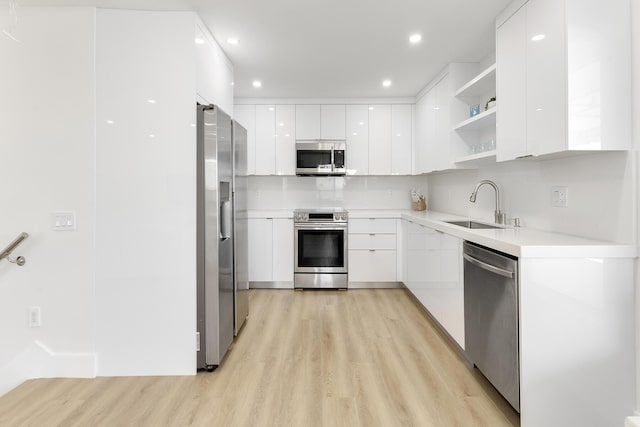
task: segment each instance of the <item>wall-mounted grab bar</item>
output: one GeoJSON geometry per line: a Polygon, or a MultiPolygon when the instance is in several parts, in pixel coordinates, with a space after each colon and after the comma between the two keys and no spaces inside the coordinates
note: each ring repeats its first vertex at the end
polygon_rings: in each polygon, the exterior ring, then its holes
{"type": "Polygon", "coordinates": [[[7,260],[20,266],[24,265],[26,261],[24,257],[20,256],[14,260],[10,258],[10,255],[15,248],[25,239],[29,236],[26,232],[22,232],[19,236],[4,249],[0,254],[0,260],[7,258],[7,260]]]}

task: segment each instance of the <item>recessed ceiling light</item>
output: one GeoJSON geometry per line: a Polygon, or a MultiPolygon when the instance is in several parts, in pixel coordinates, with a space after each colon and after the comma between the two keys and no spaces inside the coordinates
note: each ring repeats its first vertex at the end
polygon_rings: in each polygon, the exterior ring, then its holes
{"type": "Polygon", "coordinates": [[[196,44],[201,45],[205,43],[205,40],[201,38],[197,37],[196,37],[194,41],[195,41],[196,44]]]}
{"type": "Polygon", "coordinates": [[[155,138],[155,136],[156,135],[152,134],[147,135],[150,137],[148,138],[155,138]]]}
{"type": "Polygon", "coordinates": [[[235,82],[232,81],[230,84],[231,86],[235,86],[235,82]]]}
{"type": "Polygon", "coordinates": [[[365,124],[362,120],[361,122],[360,120],[359,125],[363,126],[365,124]]]}
{"type": "Polygon", "coordinates": [[[372,106],[368,107],[369,110],[373,110],[376,109],[372,106]]]}
{"type": "Polygon", "coordinates": [[[281,122],[280,124],[279,122],[279,126],[281,127],[284,127],[285,125],[285,124],[281,122]]]}
{"type": "Polygon", "coordinates": [[[530,39],[533,41],[539,41],[544,39],[545,37],[545,35],[543,34],[539,34],[534,36],[530,39]]]}
{"type": "Polygon", "coordinates": [[[112,120],[106,120],[106,123],[108,124],[112,124],[115,122],[112,120]]]}
{"type": "Polygon", "coordinates": [[[252,84],[253,84],[253,87],[258,88],[260,88],[262,85],[261,81],[257,80],[254,80],[252,84]]]}
{"type": "Polygon", "coordinates": [[[269,112],[270,111],[274,111],[276,109],[273,107],[268,107],[269,112]]]}
{"type": "Polygon", "coordinates": [[[391,80],[384,80],[382,83],[383,87],[390,87],[392,83],[391,80]]]}
{"type": "Polygon", "coordinates": [[[147,102],[151,104],[155,104],[156,102],[156,100],[152,99],[148,99],[147,102]]]}
{"type": "Polygon", "coordinates": [[[422,39],[422,38],[421,34],[416,34],[418,33],[411,35],[409,39],[410,43],[415,44],[419,43],[422,39]]]}
{"type": "Polygon", "coordinates": [[[235,38],[231,37],[233,38],[228,38],[227,41],[229,44],[234,45],[238,45],[239,41],[237,38],[235,38]]]}

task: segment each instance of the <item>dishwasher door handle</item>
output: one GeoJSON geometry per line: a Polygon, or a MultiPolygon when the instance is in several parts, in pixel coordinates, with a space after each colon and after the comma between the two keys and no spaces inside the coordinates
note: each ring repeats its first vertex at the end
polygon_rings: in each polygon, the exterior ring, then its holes
{"type": "Polygon", "coordinates": [[[507,270],[500,268],[479,260],[463,252],[463,258],[472,264],[483,269],[501,276],[509,278],[514,278],[514,271],[507,270]]]}

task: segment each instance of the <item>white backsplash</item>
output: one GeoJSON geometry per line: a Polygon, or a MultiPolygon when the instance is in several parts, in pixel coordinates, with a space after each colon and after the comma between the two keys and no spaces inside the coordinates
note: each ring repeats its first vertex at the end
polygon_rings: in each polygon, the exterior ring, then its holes
{"type": "Polygon", "coordinates": [[[574,156],[550,160],[537,160],[519,161],[496,164],[477,170],[456,171],[429,176],[428,201],[430,209],[492,221],[495,204],[494,191],[488,186],[484,186],[479,190],[476,203],[470,203],[469,197],[478,181],[485,179],[493,180],[500,187],[501,207],[507,215],[511,224],[514,217],[520,217],[522,226],[598,239],[630,243],[635,241],[636,225],[635,211],[634,156],[626,152],[610,152],[574,156]],[[551,190],[553,186],[568,186],[568,207],[551,207],[551,190]]]}
{"type": "Polygon", "coordinates": [[[340,207],[347,209],[410,209],[411,205],[410,193],[411,189],[420,189],[424,195],[427,190],[427,178],[423,176],[410,177],[404,176],[373,176],[321,177],[299,176],[251,176],[249,180],[249,194],[248,209],[255,210],[290,209],[305,208],[340,207]]]}

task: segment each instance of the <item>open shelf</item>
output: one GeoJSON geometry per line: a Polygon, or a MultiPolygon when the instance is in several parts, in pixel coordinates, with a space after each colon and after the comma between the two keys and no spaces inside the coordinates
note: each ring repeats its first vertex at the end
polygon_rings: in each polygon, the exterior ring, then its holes
{"type": "Polygon", "coordinates": [[[494,63],[455,92],[455,97],[460,98],[468,98],[482,96],[490,92],[495,91],[496,81],[496,64],[494,63]]]}
{"type": "Polygon", "coordinates": [[[491,158],[496,156],[496,150],[489,150],[491,151],[487,151],[473,154],[466,156],[460,157],[455,160],[456,163],[461,163],[474,161],[482,159],[491,158]]]}
{"type": "Polygon", "coordinates": [[[496,112],[497,108],[495,107],[476,115],[472,117],[457,124],[453,129],[457,131],[464,130],[476,130],[488,127],[493,126],[495,127],[496,121],[496,112]]]}

